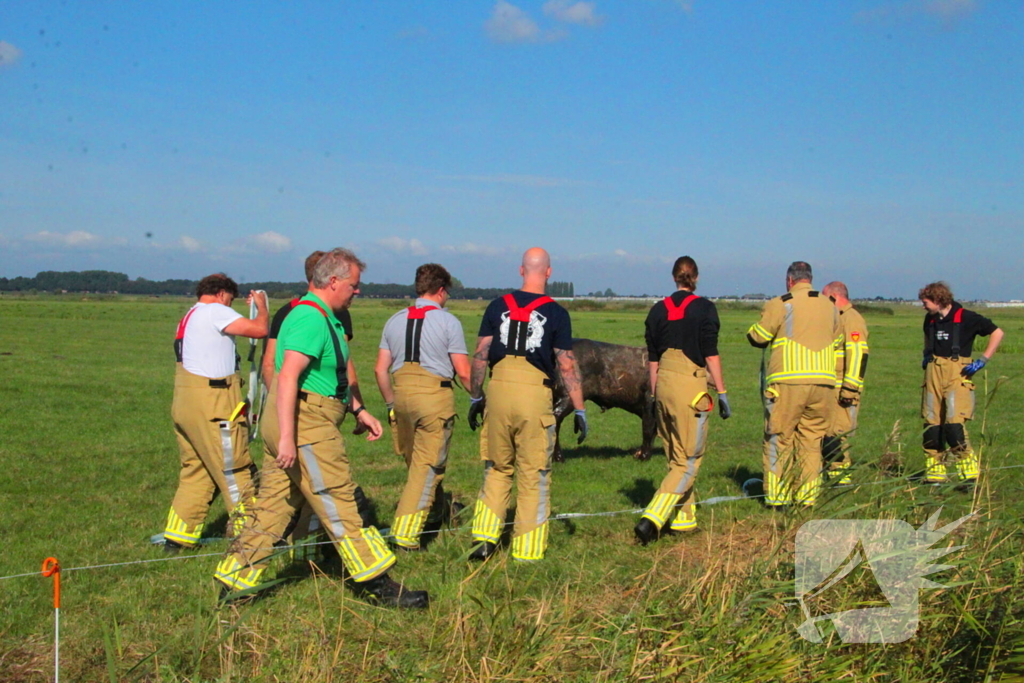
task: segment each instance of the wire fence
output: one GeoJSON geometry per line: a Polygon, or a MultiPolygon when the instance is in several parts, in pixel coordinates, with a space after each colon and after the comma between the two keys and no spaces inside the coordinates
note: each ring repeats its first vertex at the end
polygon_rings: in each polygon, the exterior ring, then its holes
{"type": "MultiPolygon", "coordinates": [[[[225,554],[221,551],[204,553],[191,553],[173,556],[61,568],[62,572],[80,571],[188,560],[209,557],[219,557],[225,554]]],[[[641,514],[644,508],[630,508],[611,511],[567,513],[552,515],[549,520],[554,521],[598,517],[606,517],[630,514],[641,514]]],[[[699,507],[744,500],[758,500],[764,498],[765,494],[749,495],[719,496],[696,502],[699,507]]],[[[851,491],[863,486],[919,481],[912,475],[843,485],[839,488],[851,491]]],[[[327,540],[318,542],[275,546],[276,552],[299,548],[307,548],[323,545],[330,545],[334,541],[327,540]]],[[[436,534],[467,530],[469,526],[463,525],[423,531],[421,535],[436,534]]],[[[30,577],[42,577],[41,573],[37,571],[4,576],[0,576],[0,581],[11,579],[30,577]]],[[[986,473],[1024,468],[1024,464],[986,468],[986,473]]],[[[382,536],[386,539],[394,538],[388,529],[382,529],[382,536]]],[[[511,526],[512,522],[506,522],[505,527],[511,526]]],[[[208,543],[215,539],[203,539],[208,543]]]]}

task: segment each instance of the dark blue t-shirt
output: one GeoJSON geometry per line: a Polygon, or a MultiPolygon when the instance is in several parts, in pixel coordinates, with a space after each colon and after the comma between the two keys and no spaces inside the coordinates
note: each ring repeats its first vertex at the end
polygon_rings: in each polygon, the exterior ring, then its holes
{"type": "MultiPolygon", "coordinates": [[[[526,360],[554,380],[556,370],[555,349],[572,350],[571,320],[569,314],[561,305],[553,301],[541,305],[532,311],[527,329],[526,360]]],[[[502,297],[490,303],[484,314],[479,333],[479,337],[493,337],[488,359],[491,367],[506,357],[509,332],[509,309],[502,297]]],[[[518,290],[512,293],[517,305],[522,307],[543,296],[518,290]]]]}

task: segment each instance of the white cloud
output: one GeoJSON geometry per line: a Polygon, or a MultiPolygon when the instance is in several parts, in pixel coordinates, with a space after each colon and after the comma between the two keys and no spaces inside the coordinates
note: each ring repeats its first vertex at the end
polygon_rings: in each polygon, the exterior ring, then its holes
{"type": "Polygon", "coordinates": [[[273,231],[268,231],[256,235],[251,238],[252,246],[258,250],[268,253],[282,253],[292,250],[292,242],[290,238],[273,231]]]}
{"type": "Polygon", "coordinates": [[[543,6],[543,11],[546,15],[551,16],[560,21],[568,23],[590,26],[597,26],[603,21],[603,17],[597,15],[595,3],[581,0],[574,2],[570,0],[548,0],[543,6]]]}
{"type": "Polygon", "coordinates": [[[978,3],[974,0],[924,0],[922,9],[927,13],[936,16],[945,21],[952,21],[973,13],[978,9],[978,3]]]}
{"type": "Polygon", "coordinates": [[[528,14],[518,7],[504,0],[498,0],[495,4],[490,18],[485,22],[484,27],[488,35],[493,41],[503,43],[532,43],[557,38],[556,34],[550,33],[544,34],[538,25],[528,14]]]}
{"type": "Polygon", "coordinates": [[[415,238],[407,240],[397,236],[390,236],[377,241],[376,244],[384,249],[398,253],[403,253],[408,252],[417,256],[423,256],[429,254],[429,249],[419,240],[415,238]]]}
{"type": "Polygon", "coordinates": [[[24,239],[31,242],[36,242],[47,246],[65,248],[84,248],[100,246],[102,242],[101,238],[91,233],[84,231],[72,231],[68,233],[59,233],[48,231],[42,231],[40,232],[26,235],[24,239]]]}
{"type": "Polygon", "coordinates": [[[496,256],[506,251],[504,248],[487,245],[482,245],[470,242],[465,242],[458,245],[447,245],[440,247],[440,251],[457,254],[487,256],[496,256]]]}
{"type": "Polygon", "coordinates": [[[196,239],[187,235],[180,237],[178,244],[179,247],[190,253],[196,253],[202,250],[202,244],[196,239]]]}
{"type": "Polygon", "coordinates": [[[22,55],[22,51],[14,45],[4,41],[0,41],[0,69],[5,67],[12,66],[19,61],[22,55]]]}
{"type": "Polygon", "coordinates": [[[562,187],[582,184],[581,182],[568,179],[528,175],[497,174],[493,175],[463,175],[441,176],[442,179],[451,180],[519,185],[529,187],[562,187]]]}
{"type": "Polygon", "coordinates": [[[858,12],[854,17],[859,21],[867,23],[878,22],[907,21],[923,16],[937,19],[948,26],[975,13],[980,7],[978,0],[906,0],[901,2],[891,2],[871,9],[858,12]]]}

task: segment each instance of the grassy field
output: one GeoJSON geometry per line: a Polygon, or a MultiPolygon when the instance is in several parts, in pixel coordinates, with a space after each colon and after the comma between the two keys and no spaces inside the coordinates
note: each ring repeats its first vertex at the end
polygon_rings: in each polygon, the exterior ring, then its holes
{"type": "MultiPolygon", "coordinates": [[[[400,557],[394,576],[431,593],[432,607],[424,613],[397,612],[363,604],[342,586],[337,565],[291,567],[280,559],[271,573],[291,579],[251,605],[219,608],[212,579],[216,556],[66,572],[61,613],[63,677],[74,681],[450,681],[473,680],[603,681],[638,680],[747,681],[1024,681],[1024,614],[1020,520],[1024,509],[1024,469],[998,469],[1020,464],[1024,314],[1015,310],[990,311],[1008,335],[1001,352],[977,381],[991,401],[981,400],[971,436],[982,453],[983,481],[974,494],[926,486],[876,467],[884,453],[894,454],[908,476],[922,469],[919,420],[921,311],[908,308],[870,310],[871,359],[860,432],[854,439],[855,487],[831,491],[812,513],[772,514],[752,499],[704,506],[697,511],[702,531],[640,548],[632,540],[633,514],[582,518],[553,523],[547,560],[520,566],[502,555],[480,567],[462,561],[471,546],[468,530],[441,534],[426,553],[400,557]],[[794,629],[804,618],[793,598],[794,535],[807,518],[899,518],[918,526],[941,506],[942,523],[979,511],[950,541],[967,546],[946,560],[956,566],[933,577],[948,588],[921,592],[922,620],[917,636],[899,645],[844,645],[835,636],[818,645],[802,640],[794,629]]],[[[37,571],[43,558],[54,554],[66,568],[165,557],[148,539],[161,529],[176,485],[178,458],[169,415],[173,370],[171,341],[175,324],[189,305],[187,300],[66,297],[0,298],[0,576],[37,571]]],[[[640,444],[640,420],[621,411],[600,412],[591,405],[591,438],[578,448],[565,428],[566,462],[554,468],[553,513],[594,513],[643,507],[666,472],[661,450],[647,463],[628,456],[640,444]]],[[[761,410],[758,387],[760,352],[748,346],[743,335],[759,312],[741,307],[722,309],[721,355],[735,415],[727,423],[715,418],[697,488],[698,499],[737,495],[744,479],[760,475],[761,410]]],[[[37,576],[0,581],[0,681],[50,680],[53,613],[50,582],[37,576]]],[[[376,443],[346,437],[357,480],[371,497],[383,525],[389,524],[405,475],[386,438],[376,443]]],[[[380,417],[382,403],[371,376],[382,323],[401,303],[356,301],[354,352],[369,409],[380,417]]],[[[575,336],[640,345],[645,309],[590,306],[573,314],[575,336]]],[[[482,478],[475,434],[458,422],[445,486],[464,502],[471,502],[482,478]]],[[[867,583],[852,581],[835,596],[829,611],[880,604],[867,583]]],[[[452,307],[473,339],[483,307],[480,302],[453,302],[452,307]]],[[[207,534],[219,536],[226,517],[218,501],[207,534]]],[[[463,393],[457,401],[463,417],[469,402],[463,393]]],[[[204,552],[221,552],[224,543],[211,543],[204,552]]]]}

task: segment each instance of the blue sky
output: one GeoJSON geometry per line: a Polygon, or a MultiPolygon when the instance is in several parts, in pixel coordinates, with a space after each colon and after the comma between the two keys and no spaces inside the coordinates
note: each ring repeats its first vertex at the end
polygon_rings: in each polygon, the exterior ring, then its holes
{"type": "Polygon", "coordinates": [[[820,283],[842,278],[856,295],[913,296],[924,282],[946,278],[961,298],[1024,298],[1018,271],[1024,240],[1024,3],[989,0],[861,0],[829,3],[694,0],[434,2],[62,3],[0,0],[0,276],[31,275],[40,270],[110,269],[153,279],[197,277],[219,269],[241,279],[301,280],[301,260],[312,249],[351,246],[369,263],[368,281],[408,282],[419,262],[440,260],[469,286],[512,286],[522,250],[540,244],[554,255],[554,279],[573,280],[579,291],[610,287],[621,293],[661,293],[671,288],[670,263],[684,253],[698,259],[703,294],[779,293],[790,260],[810,260],[820,283]]]}

